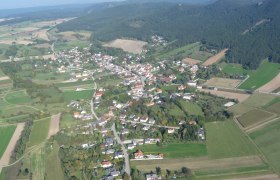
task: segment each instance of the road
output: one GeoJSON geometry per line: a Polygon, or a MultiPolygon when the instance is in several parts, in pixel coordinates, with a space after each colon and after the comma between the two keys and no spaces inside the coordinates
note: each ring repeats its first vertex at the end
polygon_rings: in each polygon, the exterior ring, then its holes
{"type": "Polygon", "coordinates": [[[120,143],[122,150],[124,154],[125,162],[125,171],[130,177],[130,169],[129,156],[127,150],[121,140],[117,133],[115,126],[115,124],[114,122],[111,128],[111,130],[112,130],[115,137],[119,145],[120,143]]]}
{"type": "Polygon", "coordinates": [[[165,128],[170,129],[168,128],[173,129],[177,129],[177,130],[181,128],[179,127],[169,126],[155,125],[147,123],[139,122],[131,121],[127,120],[124,122],[136,123],[137,124],[141,124],[146,126],[150,126],[162,128],[165,128]]]}

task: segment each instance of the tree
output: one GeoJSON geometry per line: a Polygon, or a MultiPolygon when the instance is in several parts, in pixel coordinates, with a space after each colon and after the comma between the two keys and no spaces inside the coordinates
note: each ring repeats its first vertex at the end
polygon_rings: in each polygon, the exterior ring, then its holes
{"type": "Polygon", "coordinates": [[[156,167],[156,173],[157,175],[161,175],[161,168],[160,167],[156,167]]]}
{"type": "Polygon", "coordinates": [[[130,180],[130,176],[125,172],[123,175],[123,180],[130,180]]]}
{"type": "Polygon", "coordinates": [[[182,172],[184,175],[189,177],[190,175],[191,177],[191,170],[190,169],[186,167],[182,167],[182,172]]]}

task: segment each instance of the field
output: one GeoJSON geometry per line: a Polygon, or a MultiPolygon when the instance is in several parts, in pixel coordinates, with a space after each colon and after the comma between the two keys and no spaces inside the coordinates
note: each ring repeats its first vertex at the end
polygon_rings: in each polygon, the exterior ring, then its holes
{"type": "Polygon", "coordinates": [[[90,39],[91,33],[89,32],[84,31],[80,32],[68,31],[64,32],[61,32],[57,33],[57,37],[58,35],[59,39],[69,41],[74,41],[79,40],[86,41],[90,39]]]}
{"type": "Polygon", "coordinates": [[[56,115],[52,115],[51,118],[51,120],[49,128],[48,137],[49,138],[59,132],[59,128],[60,128],[59,126],[61,117],[61,113],[60,113],[56,115]]]}
{"type": "Polygon", "coordinates": [[[182,106],[184,111],[188,113],[190,115],[198,115],[203,116],[203,113],[201,107],[196,104],[188,102],[188,101],[181,100],[180,103],[182,106]]]}
{"type": "Polygon", "coordinates": [[[273,92],[279,88],[280,86],[280,72],[278,75],[266,84],[261,87],[258,89],[257,90],[257,91],[262,92],[269,93],[273,92]]]}
{"type": "Polygon", "coordinates": [[[147,43],[143,41],[134,40],[122,39],[117,39],[113,41],[108,43],[104,44],[104,48],[105,47],[120,48],[124,50],[125,51],[136,54],[140,54],[142,52],[143,48],[147,43]]]}
{"type": "Polygon", "coordinates": [[[255,90],[264,85],[276,77],[279,72],[280,64],[276,63],[270,63],[266,61],[264,62],[263,62],[257,70],[249,71],[249,79],[248,79],[238,87],[241,89],[254,90],[255,90]]]}
{"type": "Polygon", "coordinates": [[[140,149],[146,154],[154,154],[163,153],[165,158],[169,158],[167,159],[174,158],[180,158],[193,157],[206,156],[206,148],[205,144],[201,143],[180,143],[176,144],[169,144],[160,146],[154,145],[146,145],[140,146],[140,149]]]}
{"type": "Polygon", "coordinates": [[[238,127],[233,121],[226,121],[222,122],[216,122],[206,123],[207,141],[207,153],[210,159],[211,158],[221,158],[238,157],[245,156],[254,155],[258,154],[257,150],[247,137],[238,127]]]}
{"type": "Polygon", "coordinates": [[[27,95],[25,91],[15,91],[17,92],[12,92],[8,94],[7,95],[5,98],[5,99],[8,103],[15,104],[19,104],[30,103],[32,101],[30,97],[27,95]]]}
{"type": "Polygon", "coordinates": [[[34,122],[30,136],[29,141],[27,145],[29,147],[31,147],[35,145],[38,145],[44,141],[45,141],[48,135],[50,123],[50,118],[45,118],[45,119],[37,121],[34,122]]]}
{"type": "Polygon", "coordinates": [[[199,60],[194,59],[190,58],[186,58],[181,61],[190,65],[193,65],[201,63],[201,61],[199,60]]]}
{"type": "Polygon", "coordinates": [[[263,107],[267,105],[273,101],[277,96],[273,95],[257,93],[255,93],[247,99],[244,103],[244,104],[254,107],[263,107]]]}
{"type": "Polygon", "coordinates": [[[16,128],[16,126],[2,126],[4,127],[0,127],[0,135],[1,139],[0,148],[0,160],[2,156],[5,151],[16,128]]]}
{"type": "Polygon", "coordinates": [[[268,111],[276,113],[280,115],[280,102],[276,102],[272,104],[265,109],[268,110],[268,111]]]}
{"type": "Polygon", "coordinates": [[[270,165],[276,170],[279,175],[280,173],[280,162],[279,164],[280,158],[280,150],[279,152],[280,144],[280,118],[279,120],[273,123],[268,125],[265,127],[250,134],[250,136],[255,142],[261,150],[267,159],[270,165]]]}
{"type": "Polygon", "coordinates": [[[225,49],[223,50],[217,54],[211,57],[202,64],[204,66],[209,66],[215,63],[216,63],[224,57],[226,52],[228,49],[225,49]]]}
{"type": "Polygon", "coordinates": [[[241,116],[237,118],[240,124],[245,128],[251,127],[251,126],[260,124],[261,123],[265,122],[275,117],[275,114],[270,113],[262,110],[256,109],[247,112],[241,116]]]}
{"type": "Polygon", "coordinates": [[[60,126],[62,129],[65,128],[70,128],[72,126],[77,124],[77,122],[70,113],[66,113],[68,114],[63,114],[61,119],[60,122],[60,126]]]}
{"type": "Polygon", "coordinates": [[[90,100],[92,98],[93,94],[93,90],[84,90],[82,91],[67,91],[63,92],[63,96],[66,101],[68,101],[80,99],[90,100]]]}
{"type": "Polygon", "coordinates": [[[212,78],[205,83],[203,84],[207,86],[219,87],[232,88],[236,88],[241,82],[241,80],[234,79],[220,78],[212,78]]]}
{"type": "Polygon", "coordinates": [[[59,83],[66,80],[70,79],[70,75],[68,73],[62,74],[58,74],[54,72],[48,72],[44,73],[36,73],[36,75],[33,79],[32,77],[32,81],[38,84],[45,84],[43,85],[48,84],[59,83]]]}
{"type": "Polygon", "coordinates": [[[201,89],[200,91],[208,93],[221,97],[229,99],[234,99],[235,101],[235,99],[239,101],[240,102],[242,102],[246,100],[250,95],[246,94],[237,93],[224,91],[215,90],[201,89]]]}
{"type": "Polygon", "coordinates": [[[243,66],[239,64],[235,64],[222,62],[221,64],[220,62],[219,66],[222,68],[222,72],[230,75],[239,75],[241,76],[247,74],[248,70],[247,70],[242,67],[243,66]]]}

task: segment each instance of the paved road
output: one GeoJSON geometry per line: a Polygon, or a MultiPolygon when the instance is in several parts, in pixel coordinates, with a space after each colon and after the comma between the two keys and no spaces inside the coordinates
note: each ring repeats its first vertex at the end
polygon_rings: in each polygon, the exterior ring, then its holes
{"type": "Polygon", "coordinates": [[[111,128],[111,130],[112,130],[115,137],[119,145],[120,143],[122,150],[124,154],[125,162],[125,171],[130,177],[130,169],[129,156],[127,150],[124,145],[117,133],[116,131],[115,124],[114,122],[111,128]]]}

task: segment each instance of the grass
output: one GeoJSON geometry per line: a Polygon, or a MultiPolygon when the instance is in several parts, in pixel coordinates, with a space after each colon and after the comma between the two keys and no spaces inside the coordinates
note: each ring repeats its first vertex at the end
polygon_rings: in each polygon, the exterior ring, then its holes
{"type": "Polygon", "coordinates": [[[50,123],[50,118],[46,118],[46,119],[34,122],[30,136],[29,141],[27,145],[29,147],[40,144],[41,143],[47,139],[50,123]]]}
{"type": "Polygon", "coordinates": [[[211,158],[222,158],[237,157],[257,154],[258,153],[255,147],[249,140],[245,134],[238,128],[236,124],[232,121],[226,120],[228,121],[216,122],[206,123],[207,147],[207,153],[210,159],[211,158]]]}
{"type": "Polygon", "coordinates": [[[272,102],[276,97],[275,95],[266,94],[256,93],[251,96],[244,102],[243,103],[250,106],[255,107],[262,107],[266,106],[272,102]]]}
{"type": "Polygon", "coordinates": [[[66,113],[68,114],[63,114],[63,115],[60,121],[60,127],[63,128],[68,128],[72,126],[73,125],[77,124],[77,122],[70,113],[66,113]]]}
{"type": "Polygon", "coordinates": [[[29,103],[33,100],[24,92],[26,91],[19,91],[15,92],[12,92],[8,94],[7,95],[5,98],[8,103],[15,104],[20,104],[29,103]]]}
{"type": "Polygon", "coordinates": [[[243,66],[239,64],[227,63],[224,62],[219,65],[222,69],[222,72],[227,74],[234,75],[244,75],[248,73],[248,70],[247,70],[242,67],[243,66]]]}
{"type": "Polygon", "coordinates": [[[165,158],[178,158],[193,157],[206,156],[207,152],[206,151],[206,147],[204,143],[176,143],[172,144],[169,144],[160,146],[154,145],[146,145],[140,146],[140,149],[146,154],[154,154],[163,153],[165,158]]]}
{"type": "Polygon", "coordinates": [[[257,70],[249,71],[250,78],[243,83],[238,87],[241,89],[254,90],[262,86],[274,78],[279,72],[280,64],[276,63],[271,63],[266,61],[264,62],[263,62],[257,70]]]}
{"type": "Polygon", "coordinates": [[[89,84],[93,84],[93,81],[91,80],[87,80],[89,81],[80,81],[65,83],[57,83],[56,86],[60,88],[63,87],[77,86],[82,85],[89,84]]]}
{"type": "Polygon", "coordinates": [[[3,126],[5,127],[0,127],[0,135],[1,139],[0,148],[0,160],[5,151],[16,128],[16,126],[3,126]]]}
{"type": "Polygon", "coordinates": [[[198,115],[203,116],[203,113],[201,107],[194,103],[192,103],[187,101],[181,100],[180,103],[182,106],[184,111],[186,112],[190,115],[198,115]]]}
{"type": "Polygon", "coordinates": [[[60,160],[58,155],[59,153],[59,146],[55,140],[52,146],[51,152],[48,152],[48,153],[46,157],[46,164],[45,168],[46,172],[46,180],[59,180],[64,179],[64,175],[62,170],[60,160]]]}
{"type": "Polygon", "coordinates": [[[274,114],[264,111],[258,109],[254,109],[246,113],[239,117],[238,116],[238,120],[243,127],[246,128],[252,126],[252,125],[260,123],[265,121],[273,117],[274,115],[274,114]]]}
{"type": "Polygon", "coordinates": [[[82,99],[90,100],[92,98],[93,94],[93,90],[85,90],[83,91],[67,91],[63,92],[63,96],[66,101],[68,101],[82,99]]]}
{"type": "Polygon", "coordinates": [[[275,102],[277,103],[274,103],[268,107],[267,108],[266,110],[276,113],[280,115],[280,102],[275,102]]]}
{"type": "Polygon", "coordinates": [[[265,127],[250,134],[250,136],[255,142],[261,150],[267,159],[269,164],[276,170],[279,175],[280,173],[280,162],[279,164],[280,158],[280,150],[279,152],[280,146],[280,118],[279,120],[273,123],[272,123],[265,127]]]}

